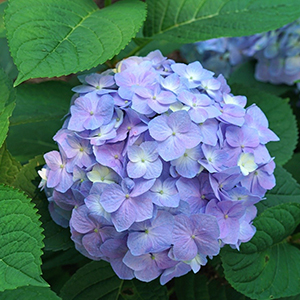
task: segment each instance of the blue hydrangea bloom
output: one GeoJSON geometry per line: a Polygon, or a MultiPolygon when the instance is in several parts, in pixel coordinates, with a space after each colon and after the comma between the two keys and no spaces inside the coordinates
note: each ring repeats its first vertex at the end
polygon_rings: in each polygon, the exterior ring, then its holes
{"type": "Polygon", "coordinates": [[[251,59],[256,62],[255,69],[255,78],[260,81],[265,82],[269,82],[275,84],[283,84],[292,85],[300,79],[300,45],[299,41],[300,35],[300,18],[294,22],[284,26],[276,30],[244,37],[224,38],[213,39],[192,44],[183,45],[181,52],[183,57],[189,62],[196,60],[200,60],[205,68],[212,70],[217,74],[222,74],[228,78],[233,71],[239,67],[239,65],[251,59]]]}
{"type": "Polygon", "coordinates": [[[160,276],[161,285],[190,271],[196,272],[226,244],[238,249],[241,243],[249,241],[255,233],[255,227],[251,224],[257,213],[254,204],[262,200],[266,192],[275,186],[274,172],[275,164],[266,147],[267,142],[279,139],[268,127],[268,121],[263,112],[255,105],[246,108],[246,97],[232,95],[223,75],[216,77],[197,61],[186,65],[166,58],[157,50],[144,57],[131,57],[118,63],[115,69],[107,71],[103,74],[93,74],[80,78],[82,85],[74,88],[77,93],[72,100],[70,109],[63,126],[53,138],[60,149],[45,154],[46,165],[39,173],[42,179],[40,187],[45,190],[49,203],[49,211],[54,221],[64,227],[70,227],[72,239],[77,250],[90,259],[108,261],[117,275],[123,279],[135,278],[148,282],[160,276]]]}

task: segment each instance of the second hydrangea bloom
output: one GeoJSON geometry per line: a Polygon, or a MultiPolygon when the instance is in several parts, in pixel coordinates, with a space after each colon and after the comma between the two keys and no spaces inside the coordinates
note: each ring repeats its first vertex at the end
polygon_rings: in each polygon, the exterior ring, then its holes
{"type": "Polygon", "coordinates": [[[84,255],[95,260],[103,259],[110,262],[117,275],[124,279],[138,278],[143,281],[150,281],[161,275],[160,280],[163,285],[174,277],[181,276],[192,270],[196,272],[207,263],[207,258],[217,255],[224,244],[238,249],[240,244],[251,239],[255,232],[252,222],[257,212],[254,204],[262,199],[266,191],[276,185],[273,173],[275,165],[265,146],[267,142],[279,139],[268,127],[268,122],[262,111],[255,105],[246,108],[246,97],[232,95],[223,75],[216,77],[197,62],[188,65],[179,64],[162,56],[157,50],[145,57],[132,57],[120,62],[115,70],[109,70],[102,74],[92,74],[80,79],[84,84],[73,89],[77,92],[72,102],[71,108],[63,127],[54,137],[60,151],[53,151],[45,155],[46,164],[41,185],[47,192],[51,215],[56,222],[65,227],[70,226],[73,240],[77,249],[84,255]]]}
{"type": "Polygon", "coordinates": [[[284,26],[276,30],[250,36],[229,38],[223,38],[213,39],[192,44],[182,46],[182,54],[189,62],[197,59],[201,60],[204,66],[209,69],[213,70],[218,74],[222,74],[227,77],[242,63],[253,58],[256,61],[255,72],[256,79],[263,82],[269,82],[273,84],[284,84],[291,85],[300,80],[300,50],[299,46],[300,34],[300,18],[294,22],[284,26]]]}

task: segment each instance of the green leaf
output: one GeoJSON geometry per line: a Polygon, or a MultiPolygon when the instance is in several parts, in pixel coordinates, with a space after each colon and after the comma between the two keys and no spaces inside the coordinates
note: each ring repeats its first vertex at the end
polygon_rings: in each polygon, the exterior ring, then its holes
{"type": "Polygon", "coordinates": [[[64,285],[72,276],[78,269],[86,264],[91,262],[91,260],[84,256],[78,251],[73,247],[65,251],[55,251],[57,252],[49,251],[45,251],[42,257],[43,263],[42,265],[43,277],[50,285],[52,290],[59,294],[61,289],[64,285]]]}
{"type": "Polygon", "coordinates": [[[258,213],[262,212],[266,209],[284,203],[300,203],[300,186],[291,175],[291,174],[287,172],[283,167],[277,166],[274,173],[276,180],[276,186],[271,190],[267,192],[266,196],[266,200],[261,201],[256,205],[258,209],[258,213]]]}
{"type": "Polygon", "coordinates": [[[86,265],[77,271],[67,283],[63,286],[60,296],[65,300],[83,300],[87,299],[92,300],[114,300],[118,299],[133,300],[162,300],[167,299],[167,291],[166,287],[160,285],[158,281],[156,280],[149,283],[144,283],[137,280],[128,281],[124,281],[118,278],[108,263],[103,261],[97,262],[94,261],[86,265]]]}
{"type": "Polygon", "coordinates": [[[286,92],[294,89],[294,87],[282,84],[283,85],[276,85],[274,84],[257,81],[254,76],[255,72],[255,68],[256,62],[252,61],[243,64],[231,74],[228,83],[230,86],[235,83],[244,85],[261,90],[265,92],[279,96],[282,94],[286,93],[286,92]]]}
{"type": "Polygon", "coordinates": [[[185,275],[175,279],[175,289],[176,295],[178,300],[199,300],[197,299],[206,300],[245,300],[249,298],[241,294],[236,291],[229,285],[224,283],[224,279],[218,278],[218,274],[214,274],[214,278],[210,278],[209,281],[206,275],[200,274],[202,270],[201,269],[200,273],[195,274],[191,272],[185,275]]]}
{"type": "Polygon", "coordinates": [[[12,84],[6,74],[1,68],[0,71],[0,147],[1,147],[7,135],[9,124],[9,118],[11,115],[15,106],[15,95],[16,97],[15,91],[12,86],[12,84]]]}
{"type": "Polygon", "coordinates": [[[289,297],[280,298],[280,300],[300,300],[300,294],[295,296],[289,297]]]}
{"type": "Polygon", "coordinates": [[[43,274],[46,275],[48,271],[51,275],[53,267],[54,268],[67,266],[65,265],[72,265],[80,263],[82,265],[86,264],[91,262],[91,260],[84,256],[78,251],[73,247],[64,251],[60,250],[55,252],[51,251],[45,251],[43,256],[42,257],[43,262],[42,266],[43,274]]]}
{"type": "Polygon", "coordinates": [[[117,299],[132,300],[169,300],[168,296],[167,289],[165,286],[161,286],[157,278],[156,280],[155,280],[148,283],[142,282],[138,280],[134,279],[130,281],[124,281],[122,288],[120,291],[120,297],[117,299]]]}
{"type": "Polygon", "coordinates": [[[247,106],[256,103],[266,115],[269,121],[269,127],[277,134],[280,139],[280,142],[271,142],[266,145],[272,157],[275,157],[275,161],[277,165],[283,165],[291,158],[296,147],[298,136],[298,131],[296,121],[291,108],[286,99],[282,99],[280,98],[255,88],[237,84],[231,85],[232,93],[236,95],[246,95],[248,100],[247,102],[247,106]]]}
{"type": "Polygon", "coordinates": [[[21,168],[21,166],[19,162],[14,159],[6,148],[5,142],[0,149],[0,173],[1,175],[0,180],[0,184],[2,183],[3,184],[12,185],[13,181],[15,180],[16,176],[21,168]]]}
{"type": "Polygon", "coordinates": [[[112,269],[109,264],[103,261],[98,262],[94,261],[79,269],[63,287],[60,296],[65,300],[69,300],[73,299],[80,300],[80,299],[87,300],[85,299],[94,300],[112,300],[118,299],[123,284],[123,280],[121,280],[117,277],[112,269]]]}
{"type": "Polygon", "coordinates": [[[68,113],[71,98],[73,94],[69,85],[62,82],[49,81],[37,84],[24,84],[16,88],[17,92],[16,107],[10,120],[11,124],[8,138],[7,139],[7,146],[12,155],[20,161],[25,162],[34,157],[40,154],[56,149],[56,145],[52,139],[56,132],[62,127],[64,115],[68,113]],[[20,151],[20,145],[22,145],[22,151],[20,151]]]}
{"type": "Polygon", "coordinates": [[[42,156],[39,156],[31,160],[30,160],[28,164],[24,165],[16,177],[16,178],[12,184],[15,187],[25,192],[29,197],[33,198],[33,202],[35,203],[39,213],[41,216],[42,226],[44,229],[44,233],[45,237],[44,242],[45,246],[45,250],[53,250],[51,251],[65,250],[73,246],[74,244],[70,238],[70,233],[69,229],[64,228],[56,224],[52,219],[49,213],[48,206],[49,203],[44,193],[37,190],[37,186],[41,179],[38,175],[37,170],[41,168],[45,163],[42,156]]]}
{"type": "Polygon", "coordinates": [[[181,44],[164,40],[153,40],[144,47],[141,48],[136,54],[136,55],[141,56],[146,56],[149,52],[154,51],[158,49],[161,51],[164,56],[166,56],[178,49],[180,49],[181,44]]]}
{"type": "MultiPolygon", "coordinates": [[[[175,292],[178,299],[179,300],[194,300],[198,299],[205,300],[210,300],[210,298],[207,283],[207,279],[205,275],[199,274],[194,274],[190,272],[184,276],[177,278],[175,278],[175,292]]],[[[218,293],[219,297],[220,300],[227,299],[223,297],[221,297],[221,293],[218,293]]]]}
{"type": "Polygon", "coordinates": [[[199,1],[191,0],[176,0],[170,1],[150,0],[145,2],[148,4],[148,13],[144,29],[144,35],[147,37],[172,40],[174,42],[189,43],[214,38],[232,36],[243,36],[276,29],[284,25],[297,19],[300,14],[300,9],[298,0],[292,0],[287,2],[286,0],[264,0],[214,0],[216,1],[206,0],[199,1]]]}
{"type": "Polygon", "coordinates": [[[293,296],[300,293],[300,267],[299,263],[300,259],[300,251],[295,247],[288,243],[288,237],[300,222],[300,204],[296,203],[286,203],[267,209],[253,221],[257,231],[252,240],[247,243],[241,245],[240,251],[234,250],[229,247],[224,247],[221,252],[221,257],[226,278],[233,287],[238,291],[251,298],[262,300],[293,296]]]}
{"type": "Polygon", "coordinates": [[[20,287],[29,285],[38,286],[49,286],[40,276],[41,272],[40,266],[43,244],[39,216],[36,214],[36,210],[31,202],[24,194],[6,186],[0,185],[0,250],[0,291],[8,289],[14,289],[20,287]]]}
{"type": "Polygon", "coordinates": [[[92,0],[10,0],[5,13],[5,21],[10,49],[15,63],[20,72],[15,84],[16,85],[30,78],[61,76],[92,68],[110,59],[128,44],[141,27],[146,15],[146,7],[143,2],[135,0],[123,0],[100,10],[92,0]]]}
{"type": "Polygon", "coordinates": [[[154,40],[142,38],[134,38],[128,45],[124,50],[123,50],[114,58],[113,63],[116,63],[122,59],[133,55],[138,56],[146,56],[152,51],[159,49],[164,56],[168,55],[172,52],[180,48],[181,44],[163,40],[154,40]]]}
{"type": "Polygon", "coordinates": [[[7,6],[7,2],[4,2],[0,3],[0,38],[2,38],[6,36],[5,28],[4,23],[4,11],[7,6]]]}
{"type": "Polygon", "coordinates": [[[29,161],[29,163],[23,166],[17,175],[13,183],[13,186],[25,192],[29,197],[34,198],[36,195],[36,187],[33,183],[33,179],[34,180],[38,177],[37,168],[41,169],[41,167],[45,164],[44,160],[42,156],[39,156],[29,161]]]}
{"type": "Polygon", "coordinates": [[[17,289],[13,290],[8,290],[1,293],[0,294],[0,299],[3,300],[7,299],[8,300],[26,300],[30,299],[43,300],[60,300],[61,298],[56,295],[50,288],[42,287],[26,286],[28,287],[21,287],[17,289]]]}
{"type": "Polygon", "coordinates": [[[58,130],[62,127],[63,123],[61,120],[52,120],[54,121],[49,121],[33,123],[23,124],[16,126],[11,127],[7,139],[7,147],[10,152],[16,159],[22,163],[26,163],[29,159],[43,153],[58,149],[52,138],[58,130]],[[22,151],[20,151],[20,145],[22,145],[22,151]]]}
{"type": "Polygon", "coordinates": [[[50,81],[37,84],[24,84],[16,88],[17,92],[16,104],[16,108],[10,120],[11,126],[23,124],[32,123],[55,120],[61,120],[68,111],[70,105],[71,97],[75,94],[71,90],[72,87],[68,84],[61,81],[50,81]]]}
{"type": "Polygon", "coordinates": [[[285,169],[292,174],[292,176],[296,179],[299,184],[300,182],[300,168],[299,170],[300,162],[300,153],[295,153],[292,157],[292,159],[287,162],[284,166],[285,169]]]}
{"type": "Polygon", "coordinates": [[[18,73],[18,71],[16,67],[13,62],[13,60],[10,54],[6,38],[0,38],[0,68],[2,68],[11,80],[13,80],[17,77],[18,73]]]}

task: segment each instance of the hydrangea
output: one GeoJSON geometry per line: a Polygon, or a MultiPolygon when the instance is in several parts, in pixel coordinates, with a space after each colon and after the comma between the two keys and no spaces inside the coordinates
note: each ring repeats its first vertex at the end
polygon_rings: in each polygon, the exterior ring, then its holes
{"type": "Polygon", "coordinates": [[[69,226],[76,249],[91,259],[108,261],[117,275],[123,279],[135,278],[148,282],[160,276],[161,285],[190,271],[196,272],[226,244],[238,249],[241,243],[249,241],[255,233],[255,227],[251,224],[257,213],[254,204],[262,200],[267,190],[275,186],[274,170],[275,164],[265,145],[270,141],[277,141],[278,137],[268,128],[268,120],[256,104],[246,108],[246,97],[233,95],[223,76],[216,77],[198,62],[185,65],[166,58],[157,50],[144,57],[131,57],[120,62],[116,67],[101,74],[92,74],[79,78],[83,84],[74,88],[75,94],[63,126],[54,137],[59,149],[45,154],[46,165],[39,173],[42,179],[39,187],[45,190],[49,203],[50,213],[55,222],[65,227],[69,226]]]}
{"type": "Polygon", "coordinates": [[[255,72],[256,79],[263,82],[269,82],[275,84],[283,84],[292,85],[300,79],[300,18],[294,22],[284,26],[276,30],[250,36],[229,38],[223,38],[213,39],[193,44],[189,44],[182,47],[182,55],[189,61],[196,59],[201,60],[204,67],[214,71],[218,74],[222,73],[225,77],[229,77],[233,70],[242,63],[250,59],[255,59],[256,63],[255,72]]]}
{"type": "Polygon", "coordinates": [[[257,52],[265,47],[268,41],[269,33],[264,33],[262,34],[256,34],[251,36],[227,38],[215,38],[210,40],[198,42],[193,44],[186,44],[181,49],[182,56],[188,61],[193,61],[196,59],[202,62],[202,65],[206,68],[212,70],[217,74],[221,74],[227,78],[239,65],[251,59],[257,52]]]}

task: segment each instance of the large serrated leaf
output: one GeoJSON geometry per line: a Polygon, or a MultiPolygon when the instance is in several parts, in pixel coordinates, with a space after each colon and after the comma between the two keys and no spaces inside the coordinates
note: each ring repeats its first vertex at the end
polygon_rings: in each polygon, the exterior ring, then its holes
{"type": "Polygon", "coordinates": [[[49,286],[40,276],[41,272],[40,266],[43,243],[42,228],[40,227],[41,223],[34,207],[30,200],[24,194],[6,186],[0,185],[0,250],[0,291],[8,289],[14,289],[20,287],[29,285],[38,286],[49,286]]]}
{"type": "Polygon", "coordinates": [[[13,60],[10,54],[6,38],[0,38],[0,66],[5,72],[11,80],[13,80],[17,77],[18,73],[18,71],[16,67],[13,62],[13,60]]]}
{"type": "Polygon", "coordinates": [[[7,139],[7,146],[12,155],[22,162],[24,162],[33,157],[45,152],[51,151],[55,145],[52,138],[58,130],[62,127],[64,115],[68,112],[71,98],[73,94],[70,85],[63,82],[50,81],[37,84],[23,84],[16,88],[17,92],[16,107],[10,120],[10,128],[9,135],[7,139]],[[20,145],[22,145],[22,152],[20,152],[20,145]]]}
{"type": "Polygon", "coordinates": [[[268,208],[285,203],[300,203],[300,186],[295,180],[290,173],[288,173],[282,166],[277,166],[274,173],[276,180],[276,186],[271,190],[267,192],[265,200],[261,201],[256,205],[258,209],[258,213],[264,212],[263,211],[268,208]]]}
{"type": "MultiPolygon", "coordinates": [[[[175,292],[178,299],[179,300],[194,300],[199,299],[206,300],[210,300],[210,298],[207,284],[207,280],[206,276],[197,274],[194,274],[190,272],[186,275],[178,278],[175,278],[175,292]]],[[[219,299],[222,300],[226,300],[226,297],[222,297],[221,293],[219,293],[219,299]]]]}
{"type": "Polygon", "coordinates": [[[276,29],[284,25],[297,19],[300,14],[300,9],[298,0],[293,0],[289,1],[283,0],[275,0],[271,1],[267,0],[217,0],[213,1],[209,0],[203,0],[199,1],[193,0],[174,0],[170,1],[152,0],[148,0],[148,13],[144,33],[146,37],[150,37],[171,40],[175,42],[190,43],[202,40],[227,36],[243,36],[276,29]]]}
{"type": "Polygon", "coordinates": [[[270,152],[271,156],[275,157],[275,161],[277,165],[284,165],[292,156],[297,144],[298,132],[297,123],[287,99],[283,99],[262,91],[258,89],[238,84],[232,84],[232,92],[237,95],[247,95],[247,106],[256,103],[266,115],[269,121],[269,127],[277,134],[280,139],[280,142],[271,142],[267,144],[267,147],[270,152]]]}
{"type": "Polygon", "coordinates": [[[121,280],[117,277],[112,269],[109,264],[103,261],[97,262],[94,261],[86,265],[77,271],[66,284],[62,288],[60,296],[65,300],[69,300],[74,299],[79,300],[83,300],[87,299],[92,300],[113,300],[118,299],[118,296],[123,284],[123,280],[121,280]]]}
{"type": "Polygon", "coordinates": [[[4,2],[0,3],[0,38],[4,38],[5,36],[4,18],[4,10],[6,7],[7,6],[7,2],[4,2]]]}
{"type": "Polygon", "coordinates": [[[125,299],[123,300],[168,300],[168,294],[167,289],[165,286],[161,286],[157,278],[156,280],[155,280],[148,283],[142,282],[138,280],[134,279],[130,281],[124,281],[124,283],[121,290],[120,291],[120,295],[117,300],[125,299]]]}
{"type": "Polygon", "coordinates": [[[0,149],[0,184],[5,184],[12,185],[12,184],[21,168],[21,164],[13,158],[7,149],[5,143],[4,143],[0,149]]]}
{"type": "Polygon", "coordinates": [[[14,61],[20,72],[15,84],[16,85],[30,78],[59,76],[77,72],[94,67],[112,57],[125,47],[138,31],[144,21],[146,14],[145,4],[136,0],[124,0],[100,10],[92,0],[10,0],[5,15],[5,21],[10,49],[14,61]]]}
{"type": "Polygon", "coordinates": [[[201,270],[200,273],[195,274],[191,272],[181,277],[175,278],[175,292],[178,300],[242,300],[248,300],[249,298],[241,294],[236,291],[229,285],[224,283],[224,279],[220,278],[218,274],[214,273],[214,278],[209,278],[205,275],[201,274],[201,270]]]}
{"type": "Polygon", "coordinates": [[[52,269],[60,267],[64,268],[64,266],[68,265],[81,264],[81,265],[92,262],[91,261],[91,260],[84,256],[78,251],[73,247],[64,251],[60,250],[55,252],[51,251],[45,251],[44,255],[42,257],[43,262],[42,267],[43,272],[44,276],[48,274],[47,273],[52,275],[52,269]]]}
{"type": "Polygon", "coordinates": [[[229,247],[222,248],[221,257],[226,278],[235,289],[251,298],[262,300],[293,296],[300,293],[300,267],[299,263],[300,259],[300,250],[288,243],[288,237],[300,222],[300,204],[294,203],[286,203],[268,209],[255,219],[254,224],[257,230],[255,235],[250,242],[241,245],[240,251],[234,250],[229,247]]]}
{"type": "Polygon", "coordinates": [[[27,300],[31,299],[42,300],[61,300],[61,298],[56,295],[50,288],[44,287],[39,287],[29,286],[27,287],[21,287],[17,289],[13,290],[9,290],[2,292],[0,292],[0,300],[27,300]]]}
{"type": "Polygon", "coordinates": [[[12,82],[9,79],[5,72],[1,69],[0,70],[0,147],[1,147],[7,135],[9,124],[9,118],[11,115],[15,106],[15,98],[16,94],[15,91],[12,86],[12,82]]]}
{"type": "Polygon", "coordinates": [[[16,103],[16,107],[10,120],[10,126],[32,123],[42,122],[54,120],[61,120],[68,111],[70,106],[71,98],[74,94],[71,90],[72,86],[62,81],[49,81],[36,84],[24,84],[16,88],[17,92],[16,103]]]}
{"type": "Polygon", "coordinates": [[[287,164],[284,165],[284,167],[287,171],[291,173],[293,177],[297,180],[298,183],[300,183],[300,168],[299,170],[300,162],[300,153],[298,152],[299,153],[295,153],[291,159],[292,160],[289,160],[287,164]]]}
{"type": "Polygon", "coordinates": [[[26,193],[29,197],[34,198],[36,195],[36,187],[33,183],[33,179],[34,180],[38,177],[37,168],[41,169],[41,168],[45,163],[43,156],[38,156],[28,162],[28,164],[24,165],[20,170],[12,184],[15,187],[21,190],[26,193]]]}
{"type": "Polygon", "coordinates": [[[77,271],[63,287],[60,296],[65,300],[87,300],[85,299],[94,300],[123,300],[121,299],[130,300],[162,300],[167,299],[167,289],[159,284],[158,279],[149,283],[144,283],[136,280],[128,281],[124,281],[118,278],[108,263],[103,261],[97,262],[94,261],[86,265],[77,271]]]}

